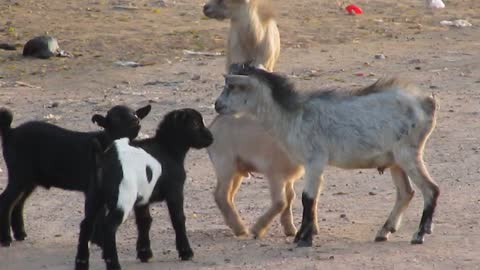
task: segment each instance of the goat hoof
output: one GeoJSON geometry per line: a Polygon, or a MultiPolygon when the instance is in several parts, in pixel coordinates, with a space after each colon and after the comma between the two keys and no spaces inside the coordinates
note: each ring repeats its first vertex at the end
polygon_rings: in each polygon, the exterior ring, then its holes
{"type": "Polygon", "coordinates": [[[194,254],[192,250],[190,249],[185,251],[180,252],[179,256],[183,262],[184,261],[191,260],[193,258],[194,254]]]}
{"type": "Polygon", "coordinates": [[[8,239],[0,241],[0,245],[3,247],[7,247],[11,246],[12,240],[13,239],[8,239]]]}
{"type": "Polygon", "coordinates": [[[89,264],[87,260],[83,260],[77,259],[75,262],[75,270],[88,270],[89,268],[89,264]]]}
{"type": "Polygon", "coordinates": [[[304,239],[300,240],[297,243],[297,247],[312,247],[312,240],[302,240],[304,239]]]}
{"type": "Polygon", "coordinates": [[[374,241],[377,242],[384,242],[388,240],[389,239],[385,236],[377,236],[374,241]]]}
{"type": "Polygon", "coordinates": [[[14,233],[14,238],[18,241],[24,241],[27,236],[28,235],[24,232],[20,232],[18,233],[14,233]]]}
{"type": "Polygon", "coordinates": [[[257,231],[252,230],[252,233],[253,239],[260,239],[264,237],[265,233],[265,231],[255,232],[257,231]]]}
{"type": "Polygon", "coordinates": [[[411,241],[411,244],[415,245],[418,244],[423,244],[424,242],[424,237],[416,236],[418,237],[414,237],[411,241]]]}
{"type": "Polygon", "coordinates": [[[143,249],[138,251],[137,252],[137,258],[143,263],[147,263],[153,256],[153,254],[151,250],[149,249],[143,249]]]}
{"type": "Polygon", "coordinates": [[[298,234],[296,234],[294,239],[293,242],[294,243],[298,243],[300,239],[300,236],[298,232],[296,233],[298,234]]]}
{"type": "Polygon", "coordinates": [[[286,235],[284,236],[291,237],[296,235],[296,229],[291,229],[293,230],[285,230],[284,234],[286,235]]]}
{"type": "Polygon", "coordinates": [[[117,263],[115,264],[111,263],[107,263],[107,265],[106,269],[109,270],[121,270],[121,266],[117,263]]]}

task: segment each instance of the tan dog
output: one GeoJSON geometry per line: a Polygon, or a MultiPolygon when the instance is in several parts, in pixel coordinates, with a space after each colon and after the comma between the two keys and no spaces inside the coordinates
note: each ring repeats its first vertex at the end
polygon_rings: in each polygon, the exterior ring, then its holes
{"type": "Polygon", "coordinates": [[[227,71],[231,63],[241,63],[250,62],[257,66],[263,65],[268,71],[272,71],[277,61],[280,51],[280,37],[277,25],[270,7],[267,0],[211,0],[204,5],[203,11],[206,16],[210,18],[214,18],[219,20],[230,19],[231,23],[230,31],[228,39],[227,58],[227,71]]]}

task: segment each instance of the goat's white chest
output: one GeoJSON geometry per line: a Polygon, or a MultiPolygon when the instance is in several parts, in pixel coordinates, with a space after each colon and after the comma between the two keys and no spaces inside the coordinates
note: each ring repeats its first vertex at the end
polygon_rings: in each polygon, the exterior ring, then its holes
{"type": "Polygon", "coordinates": [[[121,208],[125,213],[124,217],[126,217],[135,204],[144,204],[148,203],[155,185],[162,173],[162,166],[155,158],[145,151],[143,149],[130,146],[127,141],[117,140],[115,143],[118,155],[118,157],[123,173],[123,177],[119,185],[117,207],[121,208]]]}

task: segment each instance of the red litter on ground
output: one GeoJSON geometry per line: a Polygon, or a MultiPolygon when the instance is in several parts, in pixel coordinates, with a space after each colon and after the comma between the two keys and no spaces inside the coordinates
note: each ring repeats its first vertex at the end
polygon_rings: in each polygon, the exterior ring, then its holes
{"type": "Polygon", "coordinates": [[[353,4],[351,4],[347,6],[346,5],[345,9],[349,14],[354,15],[358,15],[363,13],[362,9],[359,7],[353,4]]]}

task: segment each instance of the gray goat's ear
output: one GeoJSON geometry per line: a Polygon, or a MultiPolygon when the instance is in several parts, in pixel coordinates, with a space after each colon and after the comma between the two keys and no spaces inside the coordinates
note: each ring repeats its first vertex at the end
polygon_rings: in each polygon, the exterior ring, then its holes
{"type": "Polygon", "coordinates": [[[253,87],[254,83],[253,84],[253,79],[248,76],[244,75],[235,75],[227,74],[229,75],[225,75],[225,84],[228,85],[237,86],[241,88],[249,88],[253,87]]]}
{"type": "Polygon", "coordinates": [[[140,108],[137,110],[136,109],[136,114],[138,118],[142,119],[148,115],[150,113],[151,109],[151,105],[147,105],[147,106],[140,108]]]}
{"type": "Polygon", "coordinates": [[[94,114],[96,115],[93,115],[91,121],[92,119],[92,122],[97,124],[97,125],[101,127],[106,128],[106,118],[103,116],[98,114],[94,114]]]}

